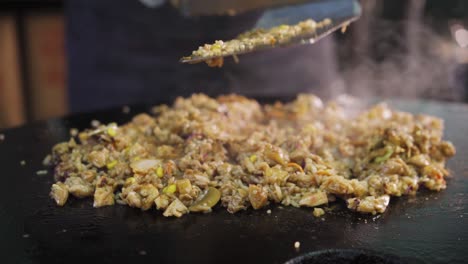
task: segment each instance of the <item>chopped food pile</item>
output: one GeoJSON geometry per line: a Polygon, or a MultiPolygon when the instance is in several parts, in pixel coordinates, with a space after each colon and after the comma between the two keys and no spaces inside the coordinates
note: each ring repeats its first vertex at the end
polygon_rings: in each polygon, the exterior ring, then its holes
{"type": "MultiPolygon", "coordinates": [[[[349,209],[360,213],[384,213],[392,196],[413,195],[422,187],[436,191],[447,188],[445,179],[449,174],[445,167],[445,160],[455,154],[455,148],[450,142],[442,140],[443,120],[425,115],[416,115],[391,109],[385,104],[379,104],[352,116],[347,109],[332,101],[325,104],[314,95],[302,94],[293,102],[261,105],[257,101],[236,95],[221,96],[215,99],[202,94],[195,94],[188,98],[178,98],[172,106],[163,105],[155,107],[152,116],[145,114],[136,115],[131,122],[119,126],[113,123],[82,131],[68,141],[54,146],[52,155],[45,159],[53,165],[56,183],[52,185],[51,197],[62,207],[70,195],[78,198],[94,197],[94,207],[110,206],[116,203],[147,210],[155,208],[162,211],[164,216],[181,216],[190,212],[210,212],[218,203],[232,213],[251,208],[259,209],[271,203],[297,207],[323,207],[337,198],[345,200],[349,209]]],[[[324,213],[321,208],[313,212],[318,217],[324,213]]]]}
{"type": "Polygon", "coordinates": [[[293,25],[282,25],[268,29],[256,29],[243,33],[236,38],[228,41],[217,40],[212,44],[206,44],[200,47],[196,50],[192,52],[191,56],[183,57],[182,60],[190,60],[196,58],[206,58],[205,62],[212,67],[223,67],[223,58],[221,57],[245,53],[253,50],[259,47],[272,46],[287,43],[293,38],[316,32],[317,29],[330,25],[332,21],[327,18],[320,22],[317,22],[311,19],[305,20],[293,25]]]}

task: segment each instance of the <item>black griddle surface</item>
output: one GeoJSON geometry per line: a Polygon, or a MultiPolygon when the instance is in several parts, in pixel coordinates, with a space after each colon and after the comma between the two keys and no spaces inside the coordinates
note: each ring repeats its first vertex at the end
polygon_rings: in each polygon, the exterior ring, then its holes
{"type": "Polygon", "coordinates": [[[444,118],[446,127],[445,138],[452,141],[457,148],[457,155],[448,162],[448,167],[453,173],[453,178],[448,180],[448,189],[439,193],[425,191],[414,197],[393,198],[386,213],[376,216],[354,214],[346,210],[342,201],[331,204],[334,210],[317,219],[312,216],[312,210],[273,206],[257,211],[250,210],[231,215],[222,208],[216,208],[212,214],[189,214],[179,219],[165,218],[155,209],[144,212],[124,206],[116,206],[94,209],[91,199],[70,199],[64,207],[57,207],[48,195],[54,177],[49,169],[49,175],[36,175],[36,171],[45,169],[40,163],[54,144],[69,139],[69,128],[85,129],[94,118],[104,122],[117,121],[120,125],[145,108],[133,109],[130,114],[123,114],[120,109],[89,114],[77,115],[61,119],[54,119],[0,132],[5,134],[5,140],[0,143],[0,255],[1,263],[87,263],[149,263],[280,263],[310,252],[329,249],[360,249],[398,256],[410,263],[465,263],[468,259],[467,193],[468,189],[468,105],[413,101],[390,100],[390,106],[416,113],[426,113],[444,118]],[[301,242],[300,250],[295,250],[293,245],[296,240],[301,242]],[[272,209],[271,215],[266,213],[267,209],[272,209]],[[23,166],[19,165],[22,160],[27,163],[23,166]]]}

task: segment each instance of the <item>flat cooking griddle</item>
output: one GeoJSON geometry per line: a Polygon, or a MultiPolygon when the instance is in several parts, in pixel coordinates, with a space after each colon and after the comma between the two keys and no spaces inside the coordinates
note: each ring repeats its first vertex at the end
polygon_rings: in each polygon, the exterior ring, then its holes
{"type": "Polygon", "coordinates": [[[124,206],[116,206],[94,209],[91,199],[70,199],[64,207],[57,207],[48,195],[53,179],[51,171],[46,175],[36,175],[36,171],[44,169],[41,162],[54,144],[68,139],[69,128],[85,129],[94,118],[104,122],[116,121],[120,123],[130,120],[131,116],[148,108],[132,109],[131,114],[123,114],[120,109],[45,121],[1,132],[5,134],[5,141],[0,143],[0,214],[0,263],[88,263],[97,262],[106,263],[282,263],[298,256],[309,257],[325,252],[326,256],[318,258],[324,260],[331,256],[349,256],[362,253],[360,263],[370,260],[365,254],[380,254],[390,261],[388,255],[395,256],[395,263],[465,263],[468,259],[468,208],[468,105],[448,104],[424,101],[406,101],[396,100],[389,103],[394,107],[416,113],[425,113],[445,118],[446,131],[445,138],[452,141],[457,149],[457,155],[447,163],[454,177],[448,181],[448,189],[439,193],[425,191],[414,197],[393,198],[386,213],[376,216],[356,214],[345,210],[343,201],[329,205],[334,209],[322,218],[313,218],[312,209],[273,206],[257,211],[250,210],[231,215],[223,208],[216,208],[212,214],[189,214],[179,219],[162,217],[162,213],[154,209],[145,212],[124,206]],[[300,251],[294,248],[295,241],[301,241],[300,251]],[[27,162],[23,167],[20,163],[21,159],[27,162]],[[272,209],[272,214],[267,214],[267,209],[272,209]]]}

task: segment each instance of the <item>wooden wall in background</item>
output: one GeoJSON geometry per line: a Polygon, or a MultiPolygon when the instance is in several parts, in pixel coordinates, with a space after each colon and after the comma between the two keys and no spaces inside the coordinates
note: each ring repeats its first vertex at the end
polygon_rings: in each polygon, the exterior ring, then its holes
{"type": "Polygon", "coordinates": [[[66,63],[64,21],[63,11],[58,10],[24,10],[20,12],[0,13],[0,129],[20,125],[30,121],[62,116],[68,112],[68,105],[66,79],[66,63]]]}
{"type": "Polygon", "coordinates": [[[56,12],[40,13],[31,12],[24,15],[24,23],[26,67],[26,71],[29,76],[28,80],[29,84],[28,90],[29,96],[31,119],[36,120],[65,115],[68,110],[66,83],[66,73],[65,52],[64,41],[65,43],[64,18],[63,14],[56,12]]]}
{"type": "Polygon", "coordinates": [[[16,18],[12,15],[0,15],[0,128],[3,127],[17,126],[25,122],[25,112],[21,77],[19,49],[16,22],[16,18]]]}

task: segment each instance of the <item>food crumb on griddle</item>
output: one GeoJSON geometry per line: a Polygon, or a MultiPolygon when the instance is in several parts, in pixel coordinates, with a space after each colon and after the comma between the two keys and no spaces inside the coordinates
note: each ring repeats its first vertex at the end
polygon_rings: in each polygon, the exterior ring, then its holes
{"type": "Polygon", "coordinates": [[[71,128],[69,132],[70,134],[70,136],[75,137],[78,135],[79,131],[77,128],[71,128]]]}
{"type": "Polygon", "coordinates": [[[48,155],[43,159],[42,163],[44,166],[48,166],[52,165],[52,155],[48,154],[50,155],[48,155]]]}
{"type": "Polygon", "coordinates": [[[272,212],[269,208],[267,211],[267,214],[271,214],[272,212]]]}
{"type": "Polygon", "coordinates": [[[325,214],[325,211],[321,208],[314,208],[313,213],[313,214],[315,217],[319,217],[325,214]]]}
{"type": "Polygon", "coordinates": [[[0,142],[5,140],[5,135],[4,134],[0,134],[0,142]]]}
{"type": "Polygon", "coordinates": [[[139,253],[139,255],[147,255],[147,252],[144,250],[140,250],[139,253]]]}
{"type": "Polygon", "coordinates": [[[299,249],[301,244],[299,243],[301,242],[297,241],[294,243],[294,247],[295,249],[299,249]]]}
{"type": "Polygon", "coordinates": [[[21,160],[20,163],[21,166],[25,166],[26,165],[26,161],[25,160],[21,160]]]}
{"type": "Polygon", "coordinates": [[[101,124],[100,121],[96,120],[92,120],[91,122],[91,126],[95,128],[96,128],[101,124]]]}
{"type": "Polygon", "coordinates": [[[48,171],[46,170],[39,170],[35,173],[38,175],[44,175],[48,174],[48,171]]]}
{"type": "Polygon", "coordinates": [[[31,236],[28,234],[23,234],[23,236],[21,237],[25,238],[29,238],[31,236]]]}
{"type": "Polygon", "coordinates": [[[130,113],[131,110],[129,106],[123,106],[122,111],[125,115],[126,114],[130,113]]]}

